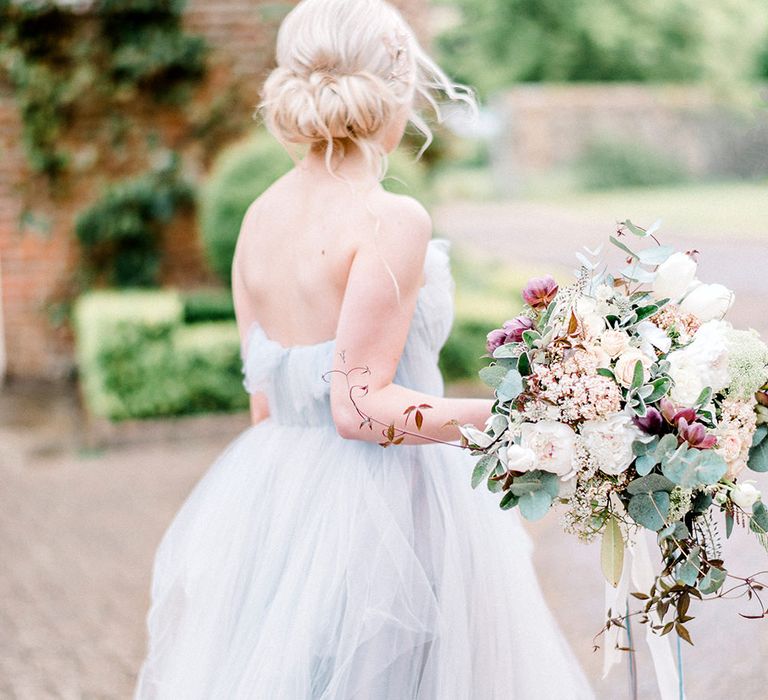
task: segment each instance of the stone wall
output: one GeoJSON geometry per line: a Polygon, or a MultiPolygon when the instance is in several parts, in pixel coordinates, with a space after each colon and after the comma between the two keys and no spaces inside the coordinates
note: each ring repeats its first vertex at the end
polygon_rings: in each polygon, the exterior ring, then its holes
{"type": "Polygon", "coordinates": [[[541,175],[569,166],[594,142],[637,145],[676,161],[694,178],[758,177],[768,175],[768,89],[754,95],[750,103],[738,102],[732,97],[719,96],[703,87],[630,84],[562,85],[537,84],[517,86],[497,98],[492,105],[499,119],[498,145],[492,151],[497,180],[506,195],[522,194],[531,182],[541,175]]]}
{"type": "MultiPolygon", "coordinates": [[[[18,112],[8,85],[0,84],[0,380],[5,368],[12,377],[56,379],[72,371],[72,336],[67,321],[67,309],[77,288],[77,270],[80,253],[72,230],[76,215],[96,199],[109,181],[142,171],[147,165],[145,152],[133,147],[134,157],[117,161],[107,153],[81,153],[82,160],[96,159],[96,167],[68,177],[66,190],[53,195],[43,180],[32,175],[27,167],[18,112]]],[[[235,125],[225,136],[232,139],[251,126],[250,116],[257,101],[260,84],[272,64],[276,29],[288,3],[277,3],[264,0],[188,0],[183,22],[188,30],[205,37],[210,47],[209,74],[195,96],[201,106],[224,97],[226,116],[235,125]]],[[[163,278],[166,283],[187,287],[210,283],[213,279],[205,264],[193,215],[183,215],[174,222],[164,236],[163,278]]],[[[185,141],[172,114],[150,105],[141,108],[138,121],[163,134],[163,141],[184,154],[189,178],[200,179],[213,154],[202,153],[202,145],[185,141]]],[[[417,28],[423,26],[427,0],[402,0],[397,3],[417,28]]],[[[75,124],[75,141],[86,142],[90,127],[86,114],[75,124]]],[[[140,129],[127,137],[137,142],[147,136],[140,129]]]]}

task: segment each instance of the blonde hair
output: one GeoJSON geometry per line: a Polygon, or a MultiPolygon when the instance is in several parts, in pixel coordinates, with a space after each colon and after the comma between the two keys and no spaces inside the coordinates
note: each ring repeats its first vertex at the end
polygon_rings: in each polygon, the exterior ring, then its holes
{"type": "Polygon", "coordinates": [[[419,157],[434,140],[430,128],[416,110],[420,97],[433,108],[439,122],[442,118],[436,95],[443,92],[450,100],[463,101],[476,111],[475,97],[469,88],[453,83],[421,47],[412,30],[395,7],[382,0],[303,0],[285,17],[278,34],[276,55],[277,65],[264,84],[259,109],[270,132],[290,151],[290,144],[307,144],[313,147],[324,147],[327,167],[332,171],[334,156],[343,157],[347,145],[351,143],[360,149],[372,167],[382,175],[386,168],[386,154],[379,137],[387,125],[405,109],[409,120],[425,137],[419,157]]]}

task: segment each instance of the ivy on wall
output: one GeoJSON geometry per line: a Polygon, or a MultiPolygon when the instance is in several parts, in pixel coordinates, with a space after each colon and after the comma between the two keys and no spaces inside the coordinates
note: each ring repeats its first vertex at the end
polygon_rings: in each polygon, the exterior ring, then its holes
{"type": "Polygon", "coordinates": [[[202,38],[186,34],[181,27],[181,13],[184,3],[177,0],[99,0],[66,4],[49,0],[0,0],[0,72],[11,86],[22,116],[24,144],[32,170],[46,174],[53,182],[66,171],[70,160],[62,142],[77,112],[93,110],[95,105],[105,121],[119,110],[120,104],[143,94],[165,101],[181,100],[186,89],[200,79],[205,71],[205,45],[202,38]]]}

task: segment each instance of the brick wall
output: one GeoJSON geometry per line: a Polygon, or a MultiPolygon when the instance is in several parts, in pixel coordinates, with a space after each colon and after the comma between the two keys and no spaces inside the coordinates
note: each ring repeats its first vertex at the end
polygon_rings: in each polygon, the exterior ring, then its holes
{"type": "MultiPolygon", "coordinates": [[[[66,191],[53,197],[44,181],[33,177],[27,168],[18,113],[8,87],[0,84],[0,379],[6,364],[8,375],[21,378],[59,378],[72,370],[72,339],[65,312],[76,288],[76,271],[80,253],[72,232],[76,214],[96,199],[107,182],[146,169],[147,150],[139,143],[147,134],[141,128],[128,136],[130,157],[121,160],[94,147],[81,149],[81,157],[96,159],[96,167],[68,177],[66,191]],[[22,214],[27,207],[34,217],[23,223],[22,214]]],[[[236,96],[227,107],[233,125],[224,138],[234,138],[251,124],[250,116],[258,99],[259,86],[272,61],[274,40],[280,16],[276,11],[280,4],[266,0],[189,0],[183,21],[189,31],[203,35],[211,48],[209,75],[195,96],[199,104],[210,103],[230,91],[236,96]]],[[[166,283],[187,287],[210,283],[213,279],[204,261],[193,215],[182,215],[171,225],[164,238],[163,278],[166,283]]],[[[164,142],[182,152],[189,175],[196,179],[203,176],[212,156],[198,143],[186,143],[174,116],[150,105],[137,108],[136,121],[162,133],[164,142]]],[[[402,0],[397,3],[418,29],[423,25],[427,0],[402,0]]],[[[77,137],[90,133],[87,113],[76,124],[77,137]]]]}
{"type": "Polygon", "coordinates": [[[497,98],[493,106],[500,120],[498,147],[493,149],[494,166],[499,183],[510,196],[524,192],[530,181],[542,174],[567,166],[580,156],[590,143],[609,142],[637,145],[675,159],[693,176],[703,178],[753,177],[768,175],[768,90],[755,94],[749,103],[718,95],[702,87],[679,85],[659,86],[636,84],[554,85],[553,84],[518,85],[497,98]]]}

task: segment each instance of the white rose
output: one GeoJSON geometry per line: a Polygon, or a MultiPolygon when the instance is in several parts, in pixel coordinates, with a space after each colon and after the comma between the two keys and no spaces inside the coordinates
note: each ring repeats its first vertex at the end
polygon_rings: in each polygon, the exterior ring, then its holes
{"type": "Polygon", "coordinates": [[[468,441],[471,445],[475,445],[481,448],[486,448],[493,442],[494,438],[490,435],[470,425],[466,425],[458,427],[460,432],[468,441]]]}
{"type": "Polygon", "coordinates": [[[633,442],[639,438],[641,434],[634,424],[631,417],[624,413],[614,413],[602,419],[584,422],[580,429],[581,439],[592,457],[596,460],[601,471],[610,475],[617,475],[625,471],[633,461],[635,457],[632,448],[633,442]]]}
{"type": "Polygon", "coordinates": [[[697,264],[693,258],[687,254],[678,252],[671,256],[657,268],[656,274],[652,287],[654,297],[658,300],[667,298],[675,302],[682,298],[694,280],[697,268],[697,264]]]}
{"type": "Polygon", "coordinates": [[[534,468],[536,461],[536,455],[532,450],[513,443],[507,449],[507,468],[512,471],[526,472],[534,468]]]}
{"type": "Polygon", "coordinates": [[[632,384],[635,368],[638,361],[642,362],[644,382],[649,378],[649,368],[652,363],[649,357],[638,349],[634,348],[630,348],[619,356],[614,369],[614,373],[618,381],[623,385],[628,387],[632,384]]]}
{"type": "Polygon", "coordinates": [[[692,288],[680,304],[683,311],[692,314],[704,322],[724,317],[733,304],[735,296],[733,292],[721,284],[699,284],[692,288]]]}
{"type": "Polygon", "coordinates": [[[583,296],[578,298],[575,307],[576,315],[581,323],[586,336],[592,338],[597,337],[606,327],[606,323],[604,318],[598,311],[596,300],[583,296]]]}
{"type": "Polygon", "coordinates": [[[646,320],[638,324],[636,328],[638,334],[642,342],[640,348],[643,353],[655,360],[657,355],[652,348],[656,348],[663,353],[668,353],[671,348],[671,339],[665,331],[652,322],[646,320]]]}
{"type": "Polygon", "coordinates": [[[753,482],[747,481],[737,483],[733,488],[731,492],[731,498],[735,504],[747,512],[751,514],[753,505],[762,498],[759,490],[753,486],[753,482]]]}
{"type": "Polygon", "coordinates": [[[731,379],[728,363],[729,357],[727,335],[731,327],[726,321],[711,320],[703,324],[695,334],[692,342],[684,348],[672,352],[668,357],[670,364],[670,375],[675,383],[671,391],[672,400],[685,406],[692,406],[703,388],[710,387],[716,393],[726,388],[730,383],[731,379]],[[699,392],[694,396],[697,387],[699,392]]]}
{"type": "Polygon", "coordinates": [[[600,336],[600,345],[603,349],[611,358],[615,358],[629,348],[629,338],[626,332],[618,330],[605,330],[600,336]]]}
{"type": "Polygon", "coordinates": [[[524,423],[521,427],[521,446],[532,450],[536,456],[537,468],[562,476],[570,473],[572,469],[576,433],[567,425],[554,421],[541,421],[537,423],[524,423]]]}

